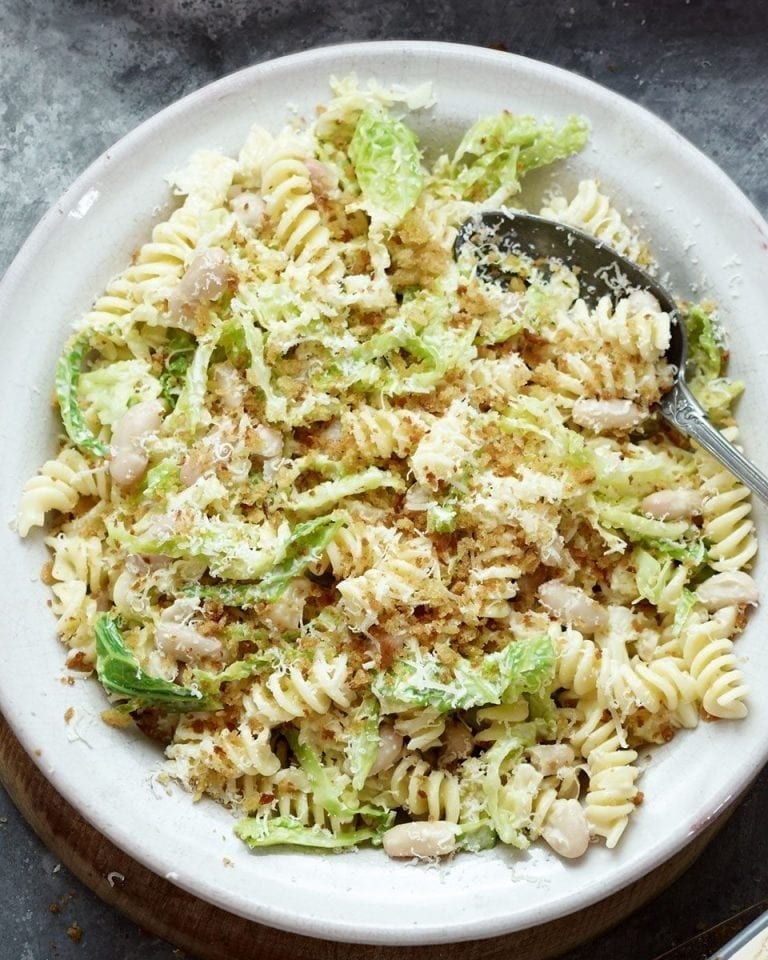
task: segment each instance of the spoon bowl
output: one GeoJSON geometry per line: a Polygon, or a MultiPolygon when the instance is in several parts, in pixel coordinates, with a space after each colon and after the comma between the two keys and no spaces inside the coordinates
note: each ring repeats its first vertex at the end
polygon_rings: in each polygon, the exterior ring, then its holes
{"type": "Polygon", "coordinates": [[[659,400],[658,411],[671,425],[706,449],[762,500],[768,504],[768,478],[753,464],[713,425],[687,385],[688,342],[685,328],[674,300],[667,290],[645,271],[602,241],[583,231],[565,224],[532,214],[500,210],[484,212],[465,221],[459,230],[454,245],[454,255],[457,259],[470,248],[476,258],[478,275],[490,281],[503,283],[509,276],[499,262],[501,256],[516,253],[547,261],[557,260],[579,273],[581,297],[592,307],[605,295],[613,299],[631,289],[647,290],[671,318],[671,335],[666,357],[675,370],[673,386],[659,400]]]}

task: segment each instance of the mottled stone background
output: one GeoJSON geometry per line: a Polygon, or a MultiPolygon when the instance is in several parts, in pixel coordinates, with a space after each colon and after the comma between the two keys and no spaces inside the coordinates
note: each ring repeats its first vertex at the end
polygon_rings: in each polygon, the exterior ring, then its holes
{"type": "MultiPolygon", "coordinates": [[[[768,7],[760,0],[658,0],[646,3],[615,0],[378,0],[351,0],[264,2],[257,0],[0,0],[0,272],[4,270],[39,217],[81,170],[124,133],[178,97],[243,66],[286,53],[340,41],[374,39],[438,39],[492,46],[558,64],[606,85],[658,113],[723,167],[764,214],[768,214],[768,7]]],[[[40,844],[0,790],[0,960],[175,960],[173,948],[144,934],[85,890],[40,844]],[[75,921],[84,933],[78,944],[69,939],[66,931],[75,921]]],[[[669,891],[611,933],[569,955],[568,960],[651,960],[707,927],[768,896],[768,777],[765,773],[701,860],[669,891]]],[[[691,948],[686,960],[699,960],[705,955],[691,948]]]]}

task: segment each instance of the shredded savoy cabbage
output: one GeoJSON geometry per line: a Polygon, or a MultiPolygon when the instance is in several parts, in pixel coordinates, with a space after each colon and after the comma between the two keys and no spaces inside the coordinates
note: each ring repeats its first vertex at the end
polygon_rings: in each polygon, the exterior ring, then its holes
{"type": "MultiPolygon", "coordinates": [[[[431,95],[345,78],[312,122],[296,122],[276,134],[254,126],[237,159],[204,149],[169,180],[179,204],[76,326],[56,369],[55,390],[63,431],[61,449],[23,489],[17,522],[22,536],[47,520],[53,607],[72,670],[95,673],[108,698],[107,721],[135,724],[165,744],[166,774],[197,797],[210,796],[237,811],[237,835],[254,848],[288,844],[328,850],[373,842],[392,856],[430,857],[502,843],[521,850],[541,837],[561,857],[580,857],[594,839],[615,846],[643,797],[637,786],[639,745],[663,743],[705,718],[743,717],[746,688],[731,647],[757,594],[749,573],[756,549],[748,492],[706,454],[662,423],[655,406],[674,376],[665,358],[673,318],[644,290],[625,290],[592,306],[584,301],[577,271],[504,252],[502,284],[452,250],[459,226],[478,211],[523,205],[526,173],[552,164],[556,182],[570,183],[561,162],[584,147],[589,128],[579,116],[552,122],[509,111],[479,119],[452,149],[427,166],[414,128],[431,95]]],[[[726,357],[712,304],[679,304],[691,344],[691,387],[719,426],[735,438],[732,404],[743,387],[726,376],[726,357]]],[[[652,254],[593,178],[552,193],[539,213],[583,228],[647,267],[652,254]]]]}

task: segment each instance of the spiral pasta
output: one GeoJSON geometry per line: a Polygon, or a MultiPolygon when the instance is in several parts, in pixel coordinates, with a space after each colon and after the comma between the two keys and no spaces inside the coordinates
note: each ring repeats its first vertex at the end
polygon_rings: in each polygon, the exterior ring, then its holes
{"type": "Polygon", "coordinates": [[[477,531],[474,537],[468,537],[463,540],[460,547],[461,562],[456,567],[452,589],[461,592],[464,604],[464,615],[467,623],[476,624],[488,619],[493,620],[508,617],[512,611],[511,600],[517,596],[518,590],[517,582],[522,574],[522,556],[519,545],[519,533],[514,527],[500,525],[494,529],[477,531]]]}
{"type": "Polygon", "coordinates": [[[735,633],[738,616],[738,609],[732,605],[717,611],[710,619],[701,614],[694,616],[684,629],[682,634],[683,656],[704,709],[710,716],[731,719],[745,717],[747,710],[744,700],[747,690],[742,671],[738,668],[730,637],[735,633]]]}
{"type": "Polygon", "coordinates": [[[327,560],[335,576],[341,580],[362,575],[365,571],[369,569],[389,550],[393,548],[397,540],[396,533],[386,526],[366,522],[364,517],[355,517],[349,516],[345,521],[328,544],[326,551],[327,560]]]}
{"type": "Polygon", "coordinates": [[[79,580],[91,594],[99,594],[109,576],[105,567],[101,539],[94,536],[66,537],[60,534],[46,539],[46,544],[51,550],[53,557],[51,572],[55,579],[61,581],[79,580]]]}
{"type": "Polygon", "coordinates": [[[603,837],[609,848],[615,846],[626,828],[630,816],[634,810],[638,793],[635,782],[640,772],[633,765],[637,757],[637,752],[626,747],[613,718],[605,719],[603,709],[596,700],[586,700],[579,706],[579,722],[571,738],[571,743],[587,761],[587,771],[589,782],[585,800],[585,814],[593,835],[603,837]]]}
{"type": "MultiPolygon", "coordinates": [[[[186,264],[190,258],[200,236],[200,227],[197,219],[183,207],[170,216],[169,220],[159,224],[153,229],[151,242],[142,246],[133,265],[121,274],[116,283],[117,291],[126,290],[136,306],[143,303],[157,305],[180,279],[186,264]]],[[[97,326],[101,322],[113,318],[115,307],[122,311],[123,303],[116,304],[109,299],[111,293],[108,288],[106,302],[100,297],[84,321],[87,326],[97,326]]]]}
{"type": "Polygon", "coordinates": [[[244,791],[253,789],[254,784],[276,774],[281,768],[280,761],[272,749],[268,729],[264,728],[255,735],[246,721],[235,730],[228,729],[214,718],[210,717],[205,720],[197,720],[191,723],[182,718],[176,726],[173,741],[166,749],[169,771],[175,778],[191,787],[200,796],[205,792],[222,799],[234,793],[241,797],[244,791]]]}
{"type": "MultiPolygon", "coordinates": [[[[748,569],[757,553],[757,542],[754,523],[751,517],[752,506],[748,489],[708,454],[700,449],[697,453],[697,461],[705,479],[701,489],[705,498],[703,511],[704,521],[703,533],[709,542],[709,552],[713,569],[719,571],[748,569]]],[[[738,431],[734,428],[726,428],[724,435],[733,442],[738,438],[738,431]]]]}
{"type": "Polygon", "coordinates": [[[256,778],[250,777],[243,778],[243,794],[242,803],[244,810],[250,813],[263,815],[265,811],[307,827],[315,826],[324,827],[333,831],[343,830],[348,824],[350,819],[331,815],[313,796],[311,785],[305,773],[298,766],[279,769],[274,775],[256,778]]]}
{"type": "Polygon", "coordinates": [[[410,459],[411,467],[418,482],[425,486],[433,489],[456,474],[478,446],[477,441],[473,438],[470,425],[473,415],[471,408],[463,401],[455,401],[441,419],[433,423],[426,434],[419,442],[410,459]]]}
{"type": "Polygon", "coordinates": [[[589,786],[585,801],[585,814],[593,836],[603,837],[609,849],[615,847],[623,833],[634,810],[638,792],[635,782],[639,772],[632,762],[638,757],[634,750],[609,749],[592,751],[588,763],[589,786]]]}
{"type": "Polygon", "coordinates": [[[366,458],[388,460],[393,456],[401,459],[409,456],[429,427],[426,418],[410,410],[379,409],[364,405],[353,413],[345,414],[342,420],[343,436],[352,440],[366,458]]]}
{"type": "MultiPolygon", "coordinates": [[[[235,161],[210,151],[199,151],[192,160],[188,169],[176,175],[177,186],[188,195],[183,205],[172,213],[170,217],[153,228],[151,240],[140,247],[130,266],[115,277],[78,324],[76,329],[89,330],[124,337],[132,315],[137,308],[149,308],[149,312],[138,312],[136,319],[158,324],[166,313],[168,296],[179,283],[205,231],[201,221],[222,204],[236,167],[235,161]]],[[[139,337],[130,342],[141,342],[139,337]]]]}
{"type": "Polygon", "coordinates": [[[697,694],[695,679],[687,672],[685,661],[681,658],[669,656],[661,656],[647,663],[638,658],[633,658],[631,667],[636,698],[638,703],[652,713],[656,713],[663,709],[673,713],[681,726],[694,727],[698,724],[698,713],[696,708],[697,694]]]}
{"type": "Polygon", "coordinates": [[[558,654],[556,680],[558,686],[581,697],[591,694],[595,689],[600,656],[595,642],[584,637],[580,632],[571,628],[565,628],[555,640],[558,654]]]}
{"type": "Polygon", "coordinates": [[[469,372],[470,386],[473,402],[479,406],[485,405],[502,408],[517,397],[522,387],[529,379],[531,373],[518,355],[512,354],[501,358],[479,358],[471,367],[469,372]]]}
{"type": "Polygon", "coordinates": [[[294,665],[289,665],[282,671],[273,672],[265,681],[256,681],[243,697],[243,711],[246,716],[268,726],[279,724],[302,717],[310,713],[325,714],[334,703],[343,708],[350,706],[350,696],[346,685],[347,673],[347,660],[343,654],[329,661],[318,652],[307,669],[294,665]]]}
{"type": "Polygon", "coordinates": [[[432,820],[445,820],[455,823],[459,822],[461,811],[461,793],[459,781],[447,771],[430,768],[429,764],[416,754],[406,754],[395,767],[392,773],[389,789],[396,804],[406,809],[415,818],[425,817],[432,820]]]}
{"type": "Polygon", "coordinates": [[[406,606],[412,607],[418,604],[429,604],[444,596],[445,588],[441,581],[439,561],[430,540],[424,537],[395,540],[389,550],[384,554],[363,574],[340,581],[337,586],[343,608],[354,629],[365,630],[382,617],[385,612],[406,606]]]}
{"type": "Polygon", "coordinates": [[[646,404],[656,402],[671,383],[670,369],[661,361],[670,337],[670,319],[650,294],[635,291],[614,306],[609,297],[603,297],[592,311],[583,300],[577,300],[568,311],[558,315],[556,325],[542,332],[552,345],[541,354],[544,362],[533,378],[554,391],[562,404],[566,406],[583,397],[634,399],[646,404]]]}
{"type": "Polygon", "coordinates": [[[554,802],[558,799],[559,793],[556,779],[551,777],[543,779],[539,788],[533,799],[530,821],[529,834],[532,840],[540,836],[549,816],[552,811],[554,802]]]}
{"type": "Polygon", "coordinates": [[[300,141],[284,134],[276,140],[273,148],[264,159],[261,172],[261,190],[266,206],[266,212],[272,226],[275,241],[286,256],[300,265],[308,265],[314,275],[329,280],[339,277],[343,268],[336,249],[317,209],[306,163],[307,149],[300,141]]]}
{"type": "Polygon", "coordinates": [[[20,535],[25,536],[34,526],[44,526],[46,514],[53,511],[65,514],[73,511],[81,497],[93,497],[103,501],[109,498],[109,477],[106,466],[102,464],[95,466],[74,448],[64,448],[57,458],[45,463],[38,474],[27,482],[22,493],[18,511],[17,524],[20,535]]]}
{"type": "Polygon", "coordinates": [[[640,263],[647,262],[647,254],[635,231],[629,228],[609,198],[600,192],[598,182],[592,178],[580,181],[576,194],[570,202],[561,196],[554,196],[547,205],[541,209],[540,214],[581,229],[606,242],[620,254],[640,263]]]}
{"type": "Polygon", "coordinates": [[[440,745],[446,724],[445,717],[433,709],[429,708],[415,712],[410,711],[397,717],[394,724],[394,730],[405,738],[405,746],[410,751],[416,751],[427,750],[440,745]]]}

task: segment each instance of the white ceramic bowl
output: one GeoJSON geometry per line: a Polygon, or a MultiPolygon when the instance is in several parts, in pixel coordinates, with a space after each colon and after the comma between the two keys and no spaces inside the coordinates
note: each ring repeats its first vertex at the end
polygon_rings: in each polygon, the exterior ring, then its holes
{"type": "MultiPolygon", "coordinates": [[[[584,79],[545,64],[487,50],[437,43],[392,42],[339,46],[306,52],[244,70],[183,99],[139,127],[93,164],[40,222],[9,271],[0,289],[3,346],[0,401],[3,446],[2,505],[10,521],[23,483],[53,451],[56,426],[49,401],[55,361],[68,329],[147,234],[169,198],[163,177],[202,145],[236,152],[253,121],[276,129],[286,119],[288,103],[308,114],[327,97],[327,78],[350,73],[406,84],[434,81],[437,106],[411,119],[428,144],[450,144],[473,119],[504,108],[557,118],[576,112],[589,117],[593,135],[585,153],[557,170],[558,181],[573,183],[582,175],[598,175],[608,192],[631,209],[669,273],[668,284],[679,295],[711,295],[719,304],[731,337],[733,371],[749,384],[739,412],[748,453],[768,465],[764,411],[768,408],[763,283],[768,227],[747,200],[717,167],[661,121],[632,103],[584,79]]],[[[97,719],[105,701],[96,681],[60,684],[65,651],[57,642],[39,572],[46,555],[40,534],[23,543],[5,526],[0,563],[7,601],[0,659],[0,708],[58,791],[119,847],[187,890],[230,911],[279,928],[330,939],[391,944],[441,942],[491,936],[536,925],[587,906],[641,877],[685,845],[742,791],[768,757],[768,700],[754,694],[747,721],[703,725],[657,752],[641,783],[645,799],[616,851],[595,847],[578,863],[565,863],[542,849],[520,854],[501,848],[431,868],[406,866],[373,849],[347,855],[319,855],[288,851],[250,853],[233,835],[231,814],[212,803],[193,804],[181,791],[168,796],[152,780],[160,761],[157,747],[137,733],[115,731],[97,719]],[[67,727],[62,717],[69,706],[76,707],[76,719],[67,727]]],[[[765,612],[757,611],[737,645],[756,692],[768,675],[765,612]]],[[[762,565],[756,574],[768,596],[762,565]]],[[[544,188],[547,174],[532,186],[544,188]]]]}

